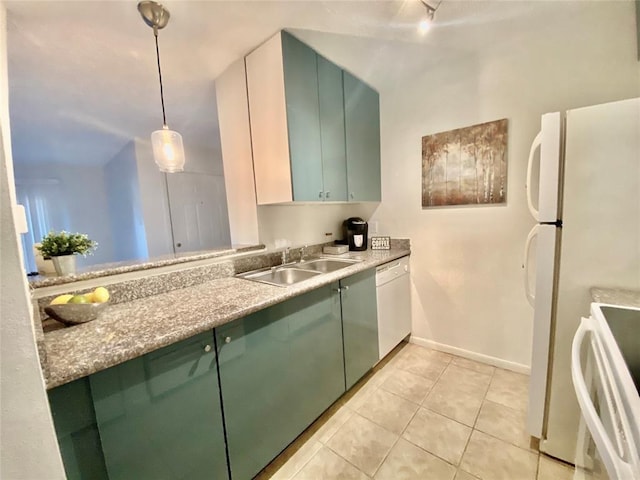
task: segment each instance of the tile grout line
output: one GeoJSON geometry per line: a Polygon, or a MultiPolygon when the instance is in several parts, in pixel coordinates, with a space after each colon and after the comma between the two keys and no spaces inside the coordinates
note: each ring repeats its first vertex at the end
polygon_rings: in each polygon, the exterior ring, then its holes
{"type": "MultiPolygon", "coordinates": [[[[449,417],[446,416],[432,410],[420,403],[417,410],[413,415],[411,419],[407,424],[400,435],[398,440],[396,442],[401,438],[424,452],[438,459],[455,468],[456,472],[454,478],[460,468],[456,465],[434,453],[427,450],[408,439],[402,436],[408,427],[420,410],[422,408],[429,411],[449,419],[449,417]]],[[[448,366],[452,364],[452,358],[450,358],[446,365],[436,379],[425,396],[422,402],[424,402],[428,396],[435,387],[440,380],[446,370],[447,370],[448,366]]],[[[454,419],[450,419],[468,428],[470,427],[461,423],[454,419]]],[[[420,376],[423,378],[427,378],[420,376]]]]}
{"type": "MultiPolygon", "coordinates": [[[[316,457],[318,453],[324,446],[325,445],[320,442],[316,441],[318,443],[320,443],[321,447],[301,466],[293,472],[294,473],[285,480],[293,480],[297,474],[301,472],[304,468],[309,463],[316,457]]],[[[277,471],[274,473],[274,477],[278,473],[277,471]]],[[[286,462],[281,468],[282,469],[285,465],[286,467],[286,462]]],[[[306,444],[306,442],[304,446],[308,445],[306,444]]]]}
{"type": "MultiPolygon", "coordinates": [[[[385,456],[380,464],[376,468],[374,472],[371,476],[364,472],[357,466],[347,459],[343,457],[340,453],[332,449],[328,444],[331,438],[332,438],[338,433],[339,429],[343,427],[354,415],[358,415],[363,419],[371,422],[375,425],[388,431],[386,428],[361,415],[358,411],[358,408],[363,405],[360,405],[356,408],[347,407],[346,402],[344,406],[353,412],[350,417],[333,433],[326,443],[321,442],[323,446],[327,448],[333,452],[346,462],[368,478],[372,479],[386,459],[388,454],[398,441],[400,437],[399,435],[389,451],[385,456]]],[[[371,391],[367,393],[366,397],[371,395],[385,382],[383,381],[378,384],[370,387],[371,391]]],[[[391,361],[395,360],[402,351],[401,349],[392,360],[385,365],[385,367],[391,363],[391,361]]],[[[369,380],[370,381],[379,373],[383,370],[380,370],[373,375],[369,380]]],[[[394,367],[390,367],[396,370],[398,369],[394,367]]],[[[366,383],[363,388],[367,387],[366,383]]]]}
{"type": "MultiPolygon", "coordinates": [[[[396,367],[397,360],[401,359],[403,354],[410,355],[409,350],[405,347],[398,352],[394,356],[383,368],[388,367],[389,371],[379,370],[372,375],[361,389],[369,388],[354,408],[345,404],[339,408],[348,410],[347,417],[324,442],[311,437],[309,441],[317,442],[321,447],[287,479],[292,479],[317,456],[324,447],[328,449],[368,478],[374,478],[386,461],[392,451],[402,439],[431,456],[438,459],[455,468],[454,478],[459,472],[470,473],[461,469],[460,465],[467,451],[473,431],[477,431],[503,442],[530,453],[536,453],[482,431],[476,428],[480,412],[487,401],[487,396],[498,368],[494,366],[490,374],[455,363],[456,356],[448,353],[446,359],[437,359],[435,363],[442,363],[444,367],[434,380],[406,369],[396,367]],[[490,377],[481,399],[478,411],[471,426],[433,410],[423,404],[438,384],[451,365],[465,370],[479,376],[490,377]],[[395,440],[376,468],[370,476],[328,445],[330,441],[346,423],[352,419],[355,414],[396,436],[395,440]],[[458,466],[425,449],[403,437],[408,427],[415,418],[421,408],[439,415],[466,427],[471,430],[458,464],[458,466]],[[379,390],[418,407],[398,435],[375,421],[363,416],[358,410],[379,390]],[[432,382],[424,396],[419,402],[414,402],[393,391],[388,390],[382,386],[398,372],[405,372],[420,378],[423,380],[432,382]],[[380,381],[376,376],[384,376],[380,381]]],[[[536,468],[536,479],[539,471],[539,453],[536,468]]],[[[498,403],[496,404],[514,410],[518,410],[498,403]]],[[[426,351],[438,351],[421,347],[426,351]]]]}
{"type": "MultiPolygon", "coordinates": [[[[369,477],[373,479],[380,469],[386,460],[393,449],[397,444],[402,437],[402,435],[411,421],[412,421],[416,414],[419,409],[419,405],[418,408],[411,417],[411,419],[407,423],[400,434],[397,434],[397,438],[391,447],[388,451],[384,456],[382,460],[373,473],[373,474],[369,477]]],[[[392,392],[388,392],[383,389],[387,393],[391,394],[403,400],[408,401],[402,397],[392,392]]],[[[370,419],[371,422],[388,431],[386,428],[370,419]]],[[[379,384],[378,388],[381,388],[384,382],[384,381],[379,384]]],[[[394,371],[395,370],[405,370],[392,367],[394,371]]],[[[389,432],[391,433],[395,435],[394,432],[389,432]]],[[[385,381],[389,379],[386,377],[385,381]]],[[[390,373],[388,376],[392,375],[390,373]]],[[[357,411],[354,413],[358,413],[357,411]]],[[[362,472],[366,475],[366,473],[362,472]]]]}
{"type": "MultiPolygon", "coordinates": [[[[373,479],[378,472],[386,460],[393,449],[398,443],[402,439],[428,453],[432,455],[437,458],[440,458],[427,451],[416,445],[411,442],[403,437],[403,435],[408,427],[411,423],[421,408],[421,404],[417,404],[418,407],[400,433],[398,437],[383,459],[379,466],[377,468],[372,477],[373,479]]],[[[430,391],[435,384],[435,381],[429,390],[430,391]]],[[[396,396],[404,400],[409,401],[397,395],[396,396]]],[[[394,395],[396,395],[392,392],[388,392],[394,395]]],[[[428,391],[425,398],[429,393],[428,391]]],[[[442,370],[444,371],[446,368],[442,370]]]]}
{"type": "MultiPolygon", "coordinates": [[[[478,418],[483,404],[490,387],[492,381],[495,375],[495,368],[491,375],[491,378],[488,385],[483,397],[478,413],[475,420],[474,425],[471,429],[471,432],[468,438],[462,453],[459,464],[457,467],[457,471],[461,470],[461,466],[468,448],[470,441],[474,431],[476,431],[475,426],[477,422],[477,418],[478,418]]],[[[474,474],[471,475],[475,476],[474,474]]]]}
{"type": "MultiPolygon", "coordinates": [[[[403,437],[403,435],[408,427],[415,417],[421,408],[421,404],[417,404],[417,408],[411,417],[402,430],[397,436],[396,440],[388,451],[384,456],[382,460],[375,470],[370,478],[374,478],[386,460],[393,449],[398,443],[402,439],[414,445],[414,444],[403,437]]],[[[431,391],[451,362],[451,357],[444,367],[438,377],[429,388],[429,391],[425,395],[425,399],[431,391]]],[[[389,392],[383,389],[385,392],[395,396],[416,406],[416,404],[398,395],[393,392],[389,392]]],[[[380,425],[372,420],[369,420],[374,424],[388,431],[384,426],[380,425]]],[[[407,370],[401,368],[393,367],[394,370],[401,370],[407,372],[407,370]]],[[[427,380],[432,380],[427,378],[420,375],[415,375],[427,380]]],[[[378,388],[381,388],[384,382],[383,380],[378,386],[378,388]]],[[[430,452],[427,452],[437,458],[440,458],[430,452]]],[[[426,451],[420,447],[416,445],[417,447],[426,452],[426,451]]],[[[395,435],[397,435],[393,432],[389,432],[395,435]]],[[[355,413],[358,414],[357,410],[355,413]]],[[[398,352],[399,354],[402,352],[398,352]]]]}

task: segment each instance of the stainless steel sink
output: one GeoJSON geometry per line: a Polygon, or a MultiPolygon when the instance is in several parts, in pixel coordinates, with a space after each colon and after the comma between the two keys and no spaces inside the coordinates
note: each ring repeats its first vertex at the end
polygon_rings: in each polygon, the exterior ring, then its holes
{"type": "Polygon", "coordinates": [[[347,259],[338,259],[320,258],[297,263],[296,268],[309,270],[324,273],[333,272],[340,269],[345,268],[359,262],[361,260],[347,259]]]}
{"type": "Polygon", "coordinates": [[[279,286],[288,286],[314,277],[322,273],[321,272],[286,266],[273,269],[264,270],[237,275],[238,277],[279,286]]]}
{"type": "Polygon", "coordinates": [[[280,286],[286,286],[301,282],[325,273],[333,272],[340,269],[345,268],[362,260],[348,259],[318,258],[312,258],[312,259],[292,264],[249,272],[237,275],[237,277],[269,284],[280,286]]]}

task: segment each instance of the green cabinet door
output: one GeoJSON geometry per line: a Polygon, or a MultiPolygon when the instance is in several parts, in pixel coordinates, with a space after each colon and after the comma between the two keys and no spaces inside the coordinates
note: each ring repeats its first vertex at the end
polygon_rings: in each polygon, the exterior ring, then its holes
{"type": "Polygon", "coordinates": [[[375,275],[375,269],[370,269],[348,277],[340,281],[340,293],[342,301],[342,313],[344,344],[345,371],[346,389],[350,388],[376,364],[379,358],[378,347],[378,330],[375,275]]]}
{"type": "Polygon", "coordinates": [[[207,332],[94,374],[90,378],[91,392],[109,480],[176,479],[210,478],[215,480],[228,478],[213,332],[207,332]]]}
{"type": "Polygon", "coordinates": [[[344,111],[344,100],[342,78],[342,70],[336,65],[318,54],[317,60],[318,64],[318,88],[322,160],[324,200],[329,201],[347,201],[346,153],[344,111]]]}
{"type": "Polygon", "coordinates": [[[318,201],[323,199],[322,168],[322,161],[318,91],[317,58],[315,51],[288,33],[282,31],[282,44],[288,136],[293,192],[293,201],[318,201]]]}
{"type": "Polygon", "coordinates": [[[378,93],[366,84],[344,70],[343,75],[346,145],[348,191],[349,201],[381,201],[380,140],[380,126],[379,97],[378,93]]]}
{"type": "Polygon", "coordinates": [[[219,346],[219,370],[232,480],[244,480],[252,478],[285,448],[344,392],[344,370],[339,300],[331,296],[331,286],[325,286],[216,329],[216,340],[219,346]]]}
{"type": "Polygon", "coordinates": [[[99,435],[88,378],[83,378],[61,386],[47,392],[60,450],[66,474],[68,480],[88,479],[93,480],[107,480],[108,478],[99,435]]]}

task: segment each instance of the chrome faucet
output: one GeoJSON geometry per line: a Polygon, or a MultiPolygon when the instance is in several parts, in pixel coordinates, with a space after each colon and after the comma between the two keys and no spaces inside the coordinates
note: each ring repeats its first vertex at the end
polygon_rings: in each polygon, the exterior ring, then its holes
{"type": "Polygon", "coordinates": [[[303,245],[300,250],[301,250],[300,258],[300,262],[305,262],[306,250],[308,247],[307,245],[303,245]]]}
{"type": "Polygon", "coordinates": [[[282,265],[285,265],[288,261],[288,257],[290,249],[290,247],[286,247],[282,252],[281,257],[281,261],[282,265]]]}

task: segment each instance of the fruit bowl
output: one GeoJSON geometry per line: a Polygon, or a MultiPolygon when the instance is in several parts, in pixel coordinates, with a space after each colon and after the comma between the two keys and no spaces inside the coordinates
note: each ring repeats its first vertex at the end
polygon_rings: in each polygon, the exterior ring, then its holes
{"type": "Polygon", "coordinates": [[[49,305],[44,308],[45,313],[54,319],[66,325],[75,325],[85,323],[96,319],[101,312],[105,309],[108,303],[86,303],[84,304],[67,304],[49,305]]]}

